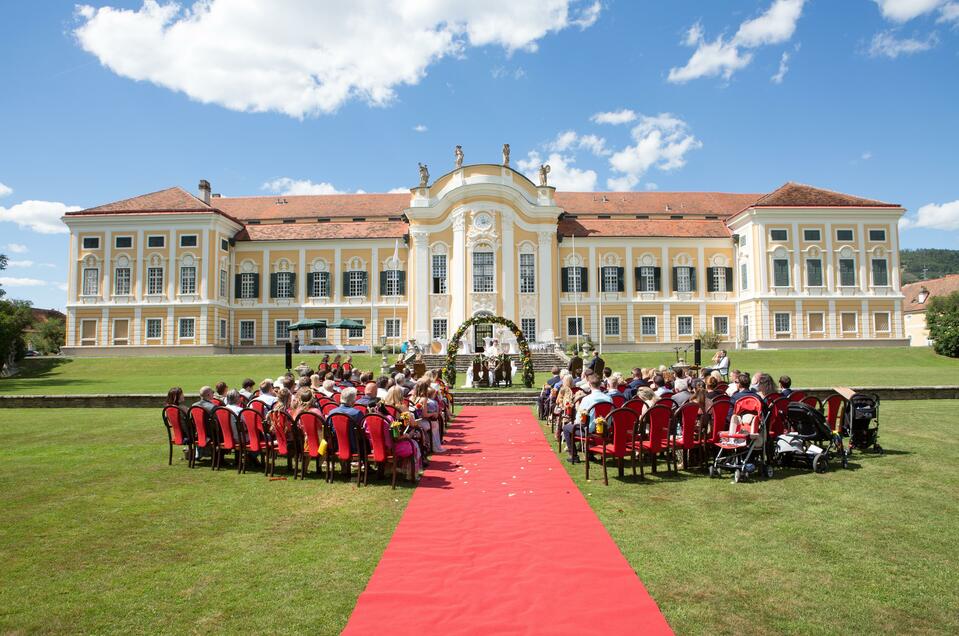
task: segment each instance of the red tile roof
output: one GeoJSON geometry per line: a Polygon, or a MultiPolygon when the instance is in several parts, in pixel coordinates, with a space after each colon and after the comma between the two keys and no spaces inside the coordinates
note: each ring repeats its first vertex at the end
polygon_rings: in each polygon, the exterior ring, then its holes
{"type": "Polygon", "coordinates": [[[565,218],[559,222],[559,235],[566,237],[573,236],[580,237],[601,236],[624,237],[677,237],[700,238],[728,238],[732,235],[722,220],[684,219],[680,220],[662,219],[639,220],[635,219],[575,219],[565,218]]]}
{"type": "Polygon", "coordinates": [[[573,214],[692,214],[726,216],[735,214],[755,202],[763,194],[745,194],[710,192],[555,192],[556,205],[573,214]]]}
{"type": "Polygon", "coordinates": [[[899,205],[845,194],[793,182],[788,182],[781,187],[757,200],[751,207],[886,207],[899,208],[899,205]]]}
{"type": "Polygon", "coordinates": [[[260,196],[250,197],[221,197],[211,200],[214,206],[230,215],[242,220],[254,219],[315,218],[355,218],[400,216],[410,204],[410,193],[382,193],[377,194],[293,195],[260,196]]]}
{"type": "Polygon", "coordinates": [[[293,224],[277,223],[248,225],[235,237],[239,241],[309,240],[322,239],[348,239],[401,238],[408,232],[408,226],[402,221],[378,221],[376,222],[355,222],[297,223],[293,224]]]}
{"type": "Polygon", "coordinates": [[[97,213],[116,212],[124,213],[129,212],[184,211],[200,211],[209,212],[213,209],[201,200],[179,187],[172,187],[167,189],[75,212],[66,213],[70,215],[77,215],[97,213]]]}
{"type": "Polygon", "coordinates": [[[959,274],[953,274],[941,278],[925,280],[901,286],[904,297],[903,311],[907,313],[925,311],[932,297],[947,295],[959,291],[959,274]],[[929,292],[924,303],[919,300],[920,292],[924,289],[929,292]]]}

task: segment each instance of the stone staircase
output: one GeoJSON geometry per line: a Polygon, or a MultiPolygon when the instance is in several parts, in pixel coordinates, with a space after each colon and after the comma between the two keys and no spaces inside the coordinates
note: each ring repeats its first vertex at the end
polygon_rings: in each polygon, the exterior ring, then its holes
{"type": "MultiPolygon", "coordinates": [[[[534,371],[539,372],[549,371],[554,365],[562,368],[567,366],[568,362],[561,354],[556,353],[532,352],[532,359],[534,371]]],[[[423,357],[428,369],[444,368],[446,361],[446,356],[442,355],[429,354],[423,357]]],[[[465,373],[471,364],[474,355],[457,355],[456,366],[458,373],[465,373]]],[[[520,364],[520,356],[517,354],[511,354],[511,357],[516,363],[518,367],[520,364]]]]}

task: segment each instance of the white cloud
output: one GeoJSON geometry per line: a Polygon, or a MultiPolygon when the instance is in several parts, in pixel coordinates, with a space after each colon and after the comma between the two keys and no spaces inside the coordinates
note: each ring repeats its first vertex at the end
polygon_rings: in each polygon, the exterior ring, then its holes
{"type": "Polygon", "coordinates": [[[44,286],[48,285],[47,281],[31,278],[13,277],[0,277],[0,285],[11,287],[35,287],[44,286]]]}
{"type": "Polygon", "coordinates": [[[894,31],[884,31],[874,35],[868,50],[868,54],[873,57],[885,56],[891,59],[895,59],[902,55],[910,55],[931,49],[939,42],[935,33],[928,35],[925,39],[907,38],[900,38],[896,36],[894,31]]]}
{"type": "Polygon", "coordinates": [[[653,182],[648,182],[646,183],[645,183],[644,187],[647,191],[651,191],[658,190],[659,185],[653,182]]]}
{"type": "Polygon", "coordinates": [[[959,230],[959,199],[945,204],[928,204],[919,208],[914,218],[902,217],[899,223],[900,228],[905,229],[914,227],[952,231],[959,230]]]}
{"type": "Polygon", "coordinates": [[[572,130],[567,130],[558,134],[556,138],[545,146],[547,150],[557,152],[564,152],[570,150],[584,149],[597,156],[603,156],[608,155],[612,152],[606,148],[606,139],[593,134],[581,135],[572,130]]]}
{"type": "Polygon", "coordinates": [[[29,251],[26,245],[15,243],[10,243],[5,246],[7,251],[11,252],[9,253],[20,254],[26,253],[29,251]]]}
{"type": "Polygon", "coordinates": [[[34,265],[34,261],[30,260],[8,260],[7,266],[11,268],[29,268],[34,265]]]}
{"type": "Polygon", "coordinates": [[[60,202],[27,200],[8,208],[0,206],[0,221],[12,222],[21,227],[43,234],[53,234],[68,233],[68,228],[62,223],[61,218],[66,212],[78,211],[83,208],[76,206],[69,206],[60,202]]]}
{"type": "Polygon", "coordinates": [[[790,52],[783,52],[780,61],[777,72],[769,79],[774,83],[781,84],[789,68],[788,64],[790,57],[790,52]]]}
{"type": "Polygon", "coordinates": [[[522,79],[526,74],[525,70],[521,67],[516,67],[515,69],[511,69],[501,66],[497,66],[491,69],[491,76],[495,79],[511,78],[517,80],[522,79]]]}
{"type": "Polygon", "coordinates": [[[428,127],[426,125],[422,124],[416,124],[418,125],[414,126],[413,130],[418,133],[424,133],[428,131],[428,127]]]}
{"type": "Polygon", "coordinates": [[[382,107],[394,100],[396,87],[420,83],[429,67],[445,57],[462,57],[468,47],[499,46],[509,54],[519,51],[534,52],[543,37],[571,27],[587,28],[596,22],[602,7],[598,1],[585,6],[576,0],[547,0],[543,2],[436,0],[427,3],[420,0],[354,0],[350,2],[303,2],[299,0],[276,0],[266,3],[203,0],[183,9],[179,4],[145,0],[139,9],[79,6],[76,14],[79,24],[74,32],[79,45],[116,74],[135,80],[144,80],[185,94],[195,100],[245,112],[277,112],[299,118],[329,113],[353,99],[382,107]]]}
{"type": "Polygon", "coordinates": [[[530,151],[525,159],[520,159],[517,163],[519,170],[535,183],[539,183],[539,166],[543,163],[549,164],[550,168],[549,179],[549,184],[561,190],[572,191],[595,191],[598,175],[594,170],[577,168],[572,165],[575,161],[574,157],[553,152],[543,161],[538,151],[530,151]]]}
{"type": "Polygon", "coordinates": [[[8,196],[13,192],[12,188],[0,182],[0,198],[8,196]]]}
{"type": "Polygon", "coordinates": [[[616,111],[598,112],[589,119],[595,123],[617,125],[629,123],[635,120],[637,116],[633,110],[624,108],[616,111]]]}
{"type": "Polygon", "coordinates": [[[68,289],[68,285],[65,283],[59,282],[61,283],[56,283],[55,286],[62,291],[66,292],[68,289]]]}
{"type": "Polygon", "coordinates": [[[345,192],[336,189],[332,184],[326,182],[315,183],[309,180],[297,180],[287,177],[281,177],[264,183],[260,188],[281,195],[316,195],[341,194],[345,192]]]}
{"type": "Polygon", "coordinates": [[[685,166],[687,152],[703,147],[702,143],[692,134],[687,123],[669,113],[662,113],[655,116],[640,116],[639,123],[631,129],[631,135],[635,145],[629,146],[613,154],[609,161],[611,169],[620,175],[607,179],[607,186],[614,190],[629,190],[636,186],[644,174],[653,167],[666,172],[685,166]]]}
{"type": "Polygon", "coordinates": [[[870,160],[873,156],[872,152],[867,151],[862,153],[860,158],[864,161],[866,161],[870,160]]]}
{"type": "Polygon", "coordinates": [[[722,34],[711,42],[706,40],[700,23],[694,24],[687,32],[683,42],[686,46],[697,47],[685,66],[670,68],[667,80],[673,83],[684,83],[697,78],[719,76],[728,79],[737,71],[747,66],[752,60],[752,53],[748,50],[763,46],[787,42],[794,34],[805,0],[774,0],[768,9],[756,18],[741,23],[735,35],[727,41],[722,34]]]}
{"type": "Polygon", "coordinates": [[[959,2],[949,2],[942,7],[940,16],[937,20],[938,23],[947,23],[951,22],[959,25],[959,2]]]}
{"type": "Polygon", "coordinates": [[[933,11],[941,6],[945,0],[874,0],[879,7],[882,15],[885,19],[895,22],[903,23],[925,14],[933,11]]]}
{"type": "Polygon", "coordinates": [[[389,190],[388,189],[388,193],[397,194],[410,194],[410,187],[397,187],[389,190]]]}

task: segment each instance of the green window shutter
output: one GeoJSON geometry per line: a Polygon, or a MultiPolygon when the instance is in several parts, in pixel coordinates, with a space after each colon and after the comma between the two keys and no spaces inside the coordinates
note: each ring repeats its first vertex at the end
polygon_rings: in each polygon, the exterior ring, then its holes
{"type": "Polygon", "coordinates": [[[241,284],[242,276],[239,274],[235,274],[235,287],[234,298],[237,299],[241,298],[241,284]]]}
{"type": "Polygon", "coordinates": [[[617,267],[617,291],[621,293],[625,291],[624,276],[624,267],[617,267]]]}
{"type": "Polygon", "coordinates": [[[342,295],[345,297],[349,296],[349,273],[345,271],[342,274],[342,295]]]}
{"type": "Polygon", "coordinates": [[[564,266],[561,270],[561,292],[565,293],[569,292],[569,268],[564,266]]]}
{"type": "Polygon", "coordinates": [[[690,280],[690,290],[695,292],[697,288],[696,283],[696,268],[690,266],[689,270],[690,280]]]}
{"type": "Polygon", "coordinates": [[[634,267],[634,286],[636,291],[643,291],[642,286],[641,267],[634,267]]]}
{"type": "Polygon", "coordinates": [[[270,298],[277,298],[278,277],[278,273],[270,273],[270,298]]]}
{"type": "Polygon", "coordinates": [[[332,296],[331,273],[329,272],[321,272],[317,274],[325,281],[325,286],[328,295],[332,296]]]}
{"type": "Polygon", "coordinates": [[[387,271],[381,271],[379,274],[379,290],[380,296],[385,296],[387,292],[387,271]]]}
{"type": "Polygon", "coordinates": [[[365,296],[369,295],[369,287],[368,272],[363,271],[361,277],[362,285],[361,287],[362,291],[361,296],[365,296]]]}
{"type": "Polygon", "coordinates": [[[406,271],[399,271],[399,286],[398,284],[399,295],[404,296],[406,293],[406,271]]]}
{"type": "Polygon", "coordinates": [[[289,298],[296,298],[298,294],[297,295],[296,278],[296,273],[290,273],[290,294],[289,298]]]}
{"type": "Polygon", "coordinates": [[[306,294],[308,298],[313,295],[314,281],[317,273],[313,272],[309,272],[307,275],[307,290],[306,294]]]}
{"type": "Polygon", "coordinates": [[[725,291],[730,292],[734,290],[733,283],[733,267],[725,267],[725,283],[726,287],[725,291]]]}
{"type": "Polygon", "coordinates": [[[253,280],[253,298],[259,299],[260,294],[259,273],[255,273],[253,280]]]}
{"type": "Polygon", "coordinates": [[[661,291],[662,287],[661,282],[661,267],[654,267],[654,291],[661,291]]]}
{"type": "Polygon", "coordinates": [[[671,290],[676,291],[678,287],[678,267],[672,267],[672,276],[671,281],[672,283],[671,290]]]}
{"type": "Polygon", "coordinates": [[[581,293],[585,293],[589,291],[588,287],[588,268],[582,267],[580,269],[580,278],[582,285],[581,293]]]}
{"type": "Polygon", "coordinates": [[[719,291],[715,288],[714,271],[714,267],[707,267],[707,273],[706,271],[707,281],[707,291],[712,292],[719,291]]]}

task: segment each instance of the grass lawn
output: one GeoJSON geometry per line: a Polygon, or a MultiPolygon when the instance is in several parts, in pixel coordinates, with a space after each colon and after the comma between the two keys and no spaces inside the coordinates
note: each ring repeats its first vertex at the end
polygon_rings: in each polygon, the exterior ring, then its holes
{"type": "Polygon", "coordinates": [[[959,490],[959,401],[928,401],[924,402],[885,402],[881,408],[881,439],[886,456],[854,455],[850,469],[818,474],[800,470],[779,472],[774,479],[733,485],[729,479],[711,479],[692,469],[671,478],[664,473],[634,482],[628,467],[623,482],[613,469],[609,487],[603,486],[601,469],[586,483],[583,465],[565,465],[678,634],[761,633],[842,634],[898,633],[959,634],[959,504],[955,495],[959,490]]]}
{"type": "Polygon", "coordinates": [[[191,470],[175,455],[173,467],[167,465],[166,437],[157,410],[82,410],[3,411],[0,430],[9,445],[0,469],[0,559],[4,571],[0,594],[0,633],[286,633],[334,634],[341,630],[382,553],[414,489],[404,484],[391,491],[388,481],[362,488],[341,482],[331,485],[313,477],[307,481],[270,481],[260,473],[241,475],[226,469],[214,474],[207,466],[191,470]]]}
{"type": "MultiPolygon", "coordinates": [[[[0,379],[0,393],[13,394],[156,393],[164,393],[172,386],[182,386],[188,393],[196,392],[201,386],[223,380],[231,386],[238,386],[246,376],[259,381],[267,377],[273,378],[285,371],[282,355],[223,355],[215,356],[84,358],[38,358],[25,360],[17,377],[0,379]]],[[[752,372],[759,370],[778,376],[783,373],[790,374],[796,387],[808,386],[825,387],[838,385],[871,386],[892,384],[929,385],[959,384],[959,360],[937,356],[930,348],[905,348],[889,349],[731,351],[732,366],[752,372]]],[[[614,369],[627,371],[636,366],[657,366],[675,360],[675,352],[611,353],[603,356],[614,369]]],[[[353,356],[358,368],[379,370],[381,360],[379,356],[353,356]]],[[[316,364],[318,356],[298,356],[293,360],[296,365],[301,359],[316,364]]],[[[549,373],[538,373],[535,386],[542,386],[549,373]]],[[[461,386],[465,378],[461,372],[457,384],[461,386]]],[[[708,360],[714,352],[704,352],[704,359],[708,360]]]]}

